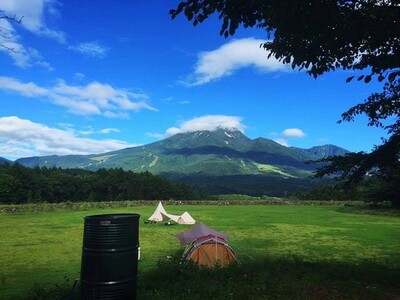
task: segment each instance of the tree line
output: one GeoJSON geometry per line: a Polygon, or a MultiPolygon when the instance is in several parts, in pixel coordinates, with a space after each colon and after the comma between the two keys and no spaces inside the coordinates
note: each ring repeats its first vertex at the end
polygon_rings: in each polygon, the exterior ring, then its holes
{"type": "Polygon", "coordinates": [[[47,168],[45,167],[28,168],[18,164],[6,164],[0,165],[0,203],[7,204],[16,204],[46,202],[53,203],[58,203],[68,201],[74,202],[83,201],[146,200],[164,200],[173,199],[180,200],[191,199],[196,200],[205,198],[203,195],[195,191],[188,185],[181,183],[173,183],[161,177],[148,172],[140,173],[135,173],[131,171],[125,171],[121,168],[115,169],[100,169],[94,172],[76,169],[47,168]]]}
{"type": "Polygon", "coordinates": [[[290,195],[290,198],[301,200],[331,200],[335,201],[352,200],[361,200],[361,201],[377,203],[387,202],[391,203],[393,207],[400,207],[400,175],[398,175],[395,180],[388,181],[383,179],[372,176],[361,181],[356,184],[349,185],[347,182],[339,182],[334,185],[327,185],[315,187],[303,192],[298,192],[290,195]]]}

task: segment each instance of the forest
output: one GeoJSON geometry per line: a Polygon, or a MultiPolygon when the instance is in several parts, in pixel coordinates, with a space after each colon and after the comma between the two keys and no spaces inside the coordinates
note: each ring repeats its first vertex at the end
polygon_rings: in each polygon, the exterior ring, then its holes
{"type": "Polygon", "coordinates": [[[311,184],[313,179],[304,180],[303,190],[296,189],[291,190],[291,184],[295,186],[294,182],[261,178],[253,177],[232,177],[226,178],[222,177],[218,180],[209,178],[200,184],[194,184],[188,180],[171,180],[147,172],[137,173],[119,168],[113,169],[100,169],[95,172],[77,169],[68,169],[40,167],[28,168],[17,163],[13,164],[5,163],[0,166],[0,204],[51,203],[93,201],[155,200],[209,200],[220,194],[239,194],[255,196],[267,196],[286,197],[299,200],[332,200],[337,201],[356,200],[379,203],[388,202],[395,206],[400,205],[400,189],[399,180],[387,181],[376,178],[366,178],[357,184],[349,185],[343,182],[329,181],[311,184]],[[253,193],[258,190],[258,194],[253,193]]]}
{"type": "Polygon", "coordinates": [[[147,200],[164,200],[173,199],[177,200],[190,199],[197,200],[205,197],[187,185],[182,183],[173,183],[149,172],[137,173],[130,171],[125,171],[121,169],[100,169],[95,172],[86,171],[77,169],[45,168],[28,168],[18,164],[6,164],[0,165],[0,203],[7,204],[17,204],[41,202],[58,203],[68,201],[74,202],[81,201],[147,200]]]}

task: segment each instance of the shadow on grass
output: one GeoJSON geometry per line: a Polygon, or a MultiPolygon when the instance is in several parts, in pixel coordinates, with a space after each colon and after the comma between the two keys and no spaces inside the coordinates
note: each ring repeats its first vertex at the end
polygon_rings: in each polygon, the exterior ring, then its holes
{"type": "Polygon", "coordinates": [[[390,204],[386,203],[379,203],[365,204],[365,203],[361,205],[356,205],[346,204],[338,208],[336,211],[344,213],[360,214],[371,215],[388,216],[391,217],[400,217],[400,206],[394,206],[390,204]]]}
{"type": "MultiPolygon", "coordinates": [[[[66,300],[70,298],[72,288],[74,281],[64,277],[64,281],[58,284],[37,284],[32,287],[27,294],[22,296],[16,299],[25,300],[66,300]]],[[[79,299],[78,293],[74,293],[73,299],[79,299]]]]}
{"type": "MultiPolygon", "coordinates": [[[[274,258],[264,257],[251,260],[243,260],[238,264],[234,264],[226,268],[217,267],[213,269],[200,267],[188,261],[181,261],[181,251],[165,260],[159,261],[157,267],[138,274],[138,286],[137,299],[143,300],[172,299],[222,299],[345,299],[400,299],[400,287],[398,283],[400,276],[400,269],[387,266],[378,265],[372,262],[365,262],[357,265],[334,262],[307,262],[295,257],[274,258]]],[[[19,299],[68,299],[73,282],[65,280],[65,282],[55,286],[36,286],[26,295],[19,299]]],[[[79,299],[79,285],[74,295],[74,299],[79,299]]]]}
{"type": "Polygon", "coordinates": [[[274,258],[265,257],[247,261],[224,268],[207,269],[199,267],[189,262],[180,262],[180,255],[177,254],[172,258],[159,262],[157,268],[148,271],[139,277],[139,299],[200,299],[206,298],[211,299],[400,299],[400,288],[397,283],[400,276],[400,270],[387,267],[368,262],[356,265],[352,265],[334,262],[306,262],[296,257],[274,258]]]}

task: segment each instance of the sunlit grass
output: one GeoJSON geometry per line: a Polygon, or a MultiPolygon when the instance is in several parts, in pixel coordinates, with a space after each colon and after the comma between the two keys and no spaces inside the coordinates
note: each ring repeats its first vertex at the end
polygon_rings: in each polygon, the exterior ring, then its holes
{"type": "MultiPolygon", "coordinates": [[[[180,214],[187,210],[195,219],[219,230],[229,233],[229,242],[242,261],[252,260],[267,256],[276,258],[290,256],[301,257],[304,261],[315,262],[333,262],[355,264],[367,261],[393,268],[400,268],[400,218],[396,217],[361,215],[337,212],[335,206],[170,206],[166,204],[166,210],[173,214],[180,214]]],[[[182,225],[166,226],[162,224],[146,224],[142,222],[151,215],[155,207],[149,206],[140,206],[127,208],[97,209],[82,211],[66,211],[8,214],[0,214],[0,283],[0,297],[7,299],[25,293],[34,283],[61,283],[65,277],[72,280],[79,277],[84,216],[95,214],[112,213],[141,213],[140,232],[141,260],[139,264],[139,279],[141,273],[156,267],[157,261],[163,260],[169,255],[183,250],[178,241],[173,235],[191,227],[182,225]]]]}
{"type": "Polygon", "coordinates": [[[267,173],[275,173],[284,176],[294,178],[296,178],[296,176],[294,176],[283,171],[277,167],[271,165],[258,163],[254,163],[255,166],[261,171],[267,173]]]}

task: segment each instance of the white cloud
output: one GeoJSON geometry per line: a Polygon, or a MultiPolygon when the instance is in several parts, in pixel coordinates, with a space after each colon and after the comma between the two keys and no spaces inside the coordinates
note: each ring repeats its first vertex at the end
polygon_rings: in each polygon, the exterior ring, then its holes
{"type": "Polygon", "coordinates": [[[259,46],[266,41],[265,40],[250,38],[234,40],[213,51],[203,52],[199,54],[194,73],[190,75],[184,83],[190,86],[201,85],[233,74],[237,70],[241,68],[250,67],[256,68],[259,71],[267,73],[268,72],[289,71],[290,68],[272,57],[267,59],[269,53],[259,46]]]}
{"type": "Polygon", "coordinates": [[[37,61],[33,64],[47,70],[48,71],[54,71],[54,69],[48,62],[44,61],[37,61]]]}
{"type": "Polygon", "coordinates": [[[163,101],[163,102],[167,104],[175,104],[177,103],[182,105],[186,105],[190,103],[190,101],[185,99],[186,100],[182,100],[174,99],[174,97],[168,97],[161,100],[163,101]]]}
{"type": "Polygon", "coordinates": [[[36,34],[42,36],[54,39],[61,43],[65,43],[65,34],[60,31],[53,30],[47,27],[45,23],[45,18],[46,14],[55,15],[57,11],[56,5],[58,5],[58,1],[54,0],[28,0],[30,1],[22,0],[2,0],[1,8],[7,15],[11,16],[15,15],[17,19],[23,17],[21,24],[19,25],[36,34]]]}
{"type": "Polygon", "coordinates": [[[295,128],[287,128],[289,129],[285,129],[282,133],[283,136],[289,138],[302,138],[306,136],[306,135],[301,129],[295,128]]]}
{"type": "Polygon", "coordinates": [[[274,138],[272,139],[276,142],[284,146],[288,147],[290,146],[289,143],[288,139],[295,138],[302,138],[306,136],[306,134],[301,129],[297,128],[289,128],[284,130],[283,130],[279,137],[279,134],[275,132],[272,132],[271,131],[270,136],[274,138]]]}
{"type": "Polygon", "coordinates": [[[31,97],[44,96],[49,92],[46,89],[42,88],[31,82],[27,83],[22,83],[18,81],[13,78],[7,77],[1,77],[0,75],[0,89],[18,92],[22,95],[27,97],[31,97]]]}
{"type": "Polygon", "coordinates": [[[106,134],[113,133],[113,132],[117,133],[121,131],[120,130],[116,128],[103,128],[105,129],[101,129],[99,132],[99,133],[106,134]]]}
{"type": "Polygon", "coordinates": [[[88,42],[86,43],[81,43],[77,45],[73,46],[70,46],[69,49],[79,53],[93,57],[99,58],[103,58],[106,56],[108,49],[96,42],[88,42]]]}
{"type": "Polygon", "coordinates": [[[174,127],[168,128],[164,134],[154,133],[148,133],[149,136],[157,138],[163,138],[174,135],[180,133],[191,132],[205,130],[213,131],[217,129],[236,130],[243,132],[246,127],[242,122],[242,118],[237,116],[215,115],[206,115],[199,117],[195,118],[182,122],[179,127],[174,127]]]}
{"type": "Polygon", "coordinates": [[[40,35],[56,39],[60,42],[64,42],[65,40],[63,33],[50,30],[43,23],[45,8],[52,6],[54,1],[46,0],[33,0],[29,1],[15,0],[3,0],[0,9],[5,12],[0,13],[3,16],[7,16],[11,18],[15,16],[15,20],[19,21],[22,17],[21,23],[18,23],[6,18],[0,19],[0,44],[4,47],[0,47],[0,51],[11,57],[13,60],[15,65],[22,68],[26,68],[34,66],[39,66],[52,72],[53,69],[50,64],[44,60],[39,52],[35,49],[24,45],[18,33],[19,28],[24,27],[34,33],[40,35]]]}
{"type": "Polygon", "coordinates": [[[0,117],[0,155],[12,159],[29,156],[58,155],[81,154],[87,154],[102,153],[122,149],[128,147],[138,146],[123,141],[110,139],[101,140],[97,140],[89,138],[79,138],[74,131],[52,128],[42,124],[34,122],[14,116],[0,117]]]}
{"type": "Polygon", "coordinates": [[[70,123],[58,123],[59,127],[71,132],[75,135],[83,135],[102,134],[117,133],[121,131],[117,128],[108,128],[98,129],[100,130],[95,129],[91,126],[85,126],[84,128],[80,129],[75,129],[75,125],[70,123]]]}
{"type": "Polygon", "coordinates": [[[21,68],[27,68],[31,67],[36,66],[40,67],[49,71],[53,71],[54,69],[50,64],[43,59],[41,55],[36,49],[32,48],[27,48],[18,41],[18,37],[14,36],[11,40],[2,38],[0,36],[0,43],[4,47],[0,47],[0,51],[11,57],[15,65],[21,68]]]}
{"type": "Polygon", "coordinates": [[[83,80],[85,78],[85,74],[78,72],[77,71],[74,75],[74,79],[78,80],[79,81],[83,80]]]}
{"type": "Polygon", "coordinates": [[[286,139],[282,138],[276,138],[278,139],[274,139],[274,141],[284,146],[289,147],[288,141],[286,139]]]}
{"type": "Polygon", "coordinates": [[[115,88],[110,85],[97,82],[90,83],[85,86],[69,85],[62,81],[51,87],[41,87],[32,82],[26,83],[21,82],[13,78],[0,76],[0,90],[15,92],[27,97],[43,99],[48,99],[53,104],[67,108],[69,112],[80,115],[101,115],[112,118],[121,117],[128,117],[127,111],[138,111],[144,109],[156,111],[156,109],[146,103],[148,96],[142,93],[134,93],[124,89],[115,88]]]}

